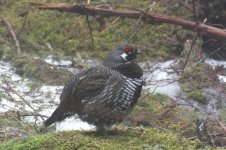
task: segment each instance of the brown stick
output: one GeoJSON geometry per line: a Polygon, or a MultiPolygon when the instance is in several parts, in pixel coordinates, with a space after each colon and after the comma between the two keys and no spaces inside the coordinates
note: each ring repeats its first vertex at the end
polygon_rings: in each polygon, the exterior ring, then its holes
{"type": "Polygon", "coordinates": [[[92,47],[94,51],[95,49],[95,48],[93,36],[92,28],[89,20],[89,17],[90,16],[86,15],[86,21],[88,25],[90,35],[92,47]]]}
{"type": "Polygon", "coordinates": [[[178,106],[175,102],[174,104],[170,105],[168,109],[167,109],[162,113],[161,114],[159,117],[160,118],[162,118],[171,111],[178,106]]]}
{"type": "MultiPolygon", "coordinates": [[[[210,137],[213,136],[225,137],[226,135],[223,133],[215,133],[211,134],[207,134],[206,136],[210,137]]],[[[199,138],[198,137],[198,136],[194,136],[187,139],[192,140],[199,138]]]]}
{"type": "Polygon", "coordinates": [[[101,8],[94,6],[89,5],[89,6],[81,4],[76,4],[56,3],[43,3],[31,2],[31,6],[34,6],[39,9],[54,10],[56,10],[64,12],[68,12],[77,13],[81,15],[88,15],[92,16],[103,15],[107,17],[118,16],[133,19],[139,19],[142,15],[144,16],[140,19],[143,21],[150,24],[155,23],[164,23],[182,26],[185,29],[200,33],[200,35],[207,35],[214,38],[224,40],[226,40],[226,34],[225,30],[224,30],[206,25],[202,23],[197,24],[196,22],[191,21],[174,17],[175,16],[167,16],[159,14],[153,13],[145,13],[145,14],[140,11],[136,10],[123,9],[111,9],[101,8]]]}
{"type": "Polygon", "coordinates": [[[216,119],[218,124],[219,124],[226,134],[226,127],[220,120],[216,119]]]}
{"type": "Polygon", "coordinates": [[[15,43],[15,47],[17,51],[17,54],[19,54],[21,50],[20,45],[20,44],[14,31],[13,30],[12,26],[11,25],[6,19],[7,18],[2,18],[2,20],[6,25],[15,43]]]}
{"type": "Polygon", "coordinates": [[[31,7],[30,2],[32,0],[29,0],[28,6],[26,7],[28,7],[26,12],[25,13],[25,18],[23,22],[23,24],[21,28],[19,34],[18,32],[18,37],[20,37],[20,36],[23,31],[25,27],[25,25],[27,21],[29,12],[31,7]]]}
{"type": "Polygon", "coordinates": [[[190,47],[189,52],[187,56],[184,64],[183,65],[182,71],[184,71],[185,68],[188,62],[188,60],[191,54],[192,50],[193,47],[196,41],[199,36],[199,34],[197,34],[193,39],[190,47]]]}

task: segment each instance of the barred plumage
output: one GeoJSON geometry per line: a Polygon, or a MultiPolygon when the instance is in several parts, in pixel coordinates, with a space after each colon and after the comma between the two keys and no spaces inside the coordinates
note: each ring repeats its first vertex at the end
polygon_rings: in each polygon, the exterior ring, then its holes
{"type": "MultiPolygon", "coordinates": [[[[142,86],[142,71],[138,65],[130,60],[126,61],[124,60],[120,60],[124,63],[115,65],[114,67],[109,65],[102,66],[98,66],[88,69],[77,74],[70,80],[66,83],[64,88],[60,97],[60,104],[56,110],[55,110],[50,118],[45,121],[45,127],[55,122],[61,121],[68,117],[78,114],[78,115],[82,120],[95,125],[99,128],[110,126],[114,124],[122,122],[125,117],[131,112],[137,101],[140,95],[142,86]],[[123,72],[124,68],[130,71],[128,72],[123,72]]],[[[119,56],[118,55],[113,56],[111,57],[119,56]]],[[[120,51],[124,52],[123,49],[120,51]]]]}

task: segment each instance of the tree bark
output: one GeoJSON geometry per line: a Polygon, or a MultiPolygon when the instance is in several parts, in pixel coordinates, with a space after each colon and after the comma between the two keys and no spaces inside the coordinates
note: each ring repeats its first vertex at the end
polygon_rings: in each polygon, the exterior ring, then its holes
{"type": "Polygon", "coordinates": [[[107,6],[103,7],[79,4],[56,3],[43,3],[31,2],[31,5],[34,6],[39,9],[52,10],[56,10],[64,12],[69,12],[76,13],[82,15],[88,15],[93,16],[102,15],[106,17],[118,16],[120,17],[134,19],[138,19],[142,16],[141,20],[147,23],[153,24],[158,23],[165,23],[169,24],[178,25],[184,28],[185,29],[199,33],[201,35],[206,35],[212,37],[216,39],[226,40],[226,34],[225,30],[224,30],[206,25],[202,23],[198,23],[191,21],[183,19],[178,18],[173,16],[167,16],[159,14],[153,13],[148,13],[150,12],[145,13],[138,10],[120,9],[112,9],[112,7],[107,6]]]}

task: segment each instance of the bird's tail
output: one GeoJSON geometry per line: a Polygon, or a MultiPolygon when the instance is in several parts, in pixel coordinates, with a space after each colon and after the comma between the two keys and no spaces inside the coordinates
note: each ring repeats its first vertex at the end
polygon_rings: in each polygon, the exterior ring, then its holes
{"type": "Polygon", "coordinates": [[[62,109],[61,106],[58,106],[57,108],[48,119],[44,122],[44,126],[47,127],[52,124],[56,122],[58,122],[63,120],[68,116],[65,116],[65,114],[62,109]]]}

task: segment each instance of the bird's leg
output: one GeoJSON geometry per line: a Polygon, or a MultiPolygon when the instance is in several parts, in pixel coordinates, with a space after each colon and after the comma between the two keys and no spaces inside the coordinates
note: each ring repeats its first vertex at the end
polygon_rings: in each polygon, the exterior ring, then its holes
{"type": "Polygon", "coordinates": [[[102,126],[97,126],[97,129],[96,130],[98,135],[102,135],[106,134],[106,128],[105,127],[101,125],[102,126]]]}

